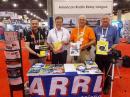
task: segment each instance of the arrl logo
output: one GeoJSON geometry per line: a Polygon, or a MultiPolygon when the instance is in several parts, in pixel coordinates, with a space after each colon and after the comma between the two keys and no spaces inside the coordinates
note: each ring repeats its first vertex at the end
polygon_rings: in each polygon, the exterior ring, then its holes
{"type": "MultiPolygon", "coordinates": [[[[52,77],[50,86],[49,91],[49,97],[57,97],[57,91],[60,91],[60,95],[63,96],[69,96],[67,95],[71,93],[68,93],[68,92],[70,84],[71,82],[72,84],[71,95],[75,95],[75,96],[79,94],[79,92],[86,93],[84,94],[89,94],[90,92],[90,87],[92,83],[91,82],[92,80],[90,76],[75,76],[74,79],[74,81],[70,81],[67,77],[52,77]]],[[[34,78],[30,86],[30,94],[33,95],[39,95],[41,97],[47,97],[45,91],[46,91],[44,85],[44,80],[43,82],[41,78],[34,78]]],[[[94,84],[95,84],[93,88],[93,91],[91,92],[96,93],[100,93],[102,90],[101,86],[102,84],[102,76],[97,76],[96,81],[94,84]]]]}

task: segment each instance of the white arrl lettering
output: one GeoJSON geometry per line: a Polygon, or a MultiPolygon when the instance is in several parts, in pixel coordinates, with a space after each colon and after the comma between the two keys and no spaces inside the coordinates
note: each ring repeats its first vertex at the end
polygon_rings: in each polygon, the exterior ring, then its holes
{"type": "Polygon", "coordinates": [[[49,94],[51,96],[56,96],[57,92],[57,90],[60,90],[60,95],[65,96],[69,95],[68,94],[68,89],[67,89],[69,82],[68,78],[64,77],[53,77],[51,81],[51,84],[49,94]]]}
{"type": "Polygon", "coordinates": [[[72,88],[72,94],[77,95],[78,95],[78,94],[80,91],[81,88],[83,93],[88,93],[89,91],[89,85],[91,81],[91,78],[87,76],[76,76],[74,79],[73,85],[72,88]]]}
{"type": "Polygon", "coordinates": [[[41,95],[39,96],[44,96],[45,94],[43,87],[42,81],[41,78],[34,78],[30,86],[30,93],[31,95],[36,94],[41,95]]]}
{"type": "Polygon", "coordinates": [[[100,92],[102,91],[101,84],[102,86],[102,76],[97,76],[96,82],[94,88],[93,92],[97,92],[95,93],[100,92]]]}

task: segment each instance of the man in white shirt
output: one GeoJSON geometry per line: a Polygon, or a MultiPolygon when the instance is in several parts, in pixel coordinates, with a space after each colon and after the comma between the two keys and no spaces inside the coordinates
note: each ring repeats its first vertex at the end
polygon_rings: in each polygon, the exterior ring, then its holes
{"type": "Polygon", "coordinates": [[[70,35],[68,30],[62,27],[63,23],[63,17],[59,16],[58,15],[55,19],[55,27],[51,30],[50,30],[47,38],[47,42],[49,45],[52,51],[52,64],[64,64],[66,63],[67,55],[67,50],[66,48],[69,43],[70,35]]]}

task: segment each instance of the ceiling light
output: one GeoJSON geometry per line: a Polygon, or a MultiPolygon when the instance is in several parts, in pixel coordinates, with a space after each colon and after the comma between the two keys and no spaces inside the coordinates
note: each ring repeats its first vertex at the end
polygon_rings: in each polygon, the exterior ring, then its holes
{"type": "Polygon", "coordinates": [[[36,17],[35,13],[33,16],[36,17]]]}
{"type": "Polygon", "coordinates": [[[47,13],[46,9],[44,12],[47,13]]]}
{"type": "Polygon", "coordinates": [[[117,6],[119,4],[115,2],[114,4],[113,2],[113,6],[117,6]]]}
{"type": "Polygon", "coordinates": [[[33,13],[30,13],[30,15],[33,15],[33,13]]]}
{"type": "Polygon", "coordinates": [[[45,14],[48,15],[48,12],[45,14]]]}
{"type": "Polygon", "coordinates": [[[29,14],[31,12],[27,10],[26,9],[26,13],[29,14]]]}
{"type": "Polygon", "coordinates": [[[9,0],[2,0],[3,2],[7,2],[9,0]]]}
{"type": "Polygon", "coordinates": [[[18,4],[14,3],[13,2],[13,7],[18,7],[18,4]]]}
{"type": "Polygon", "coordinates": [[[47,15],[48,15],[48,13],[45,9],[44,13],[47,15]]]}
{"type": "Polygon", "coordinates": [[[38,0],[33,0],[36,2],[38,2],[38,0]]]}
{"type": "Polygon", "coordinates": [[[41,7],[44,5],[41,3],[39,3],[38,6],[41,7]]]}

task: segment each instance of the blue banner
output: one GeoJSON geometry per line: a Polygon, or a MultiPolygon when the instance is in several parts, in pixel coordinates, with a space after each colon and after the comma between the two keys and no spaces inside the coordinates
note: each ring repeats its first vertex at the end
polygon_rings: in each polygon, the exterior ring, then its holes
{"type": "Polygon", "coordinates": [[[39,76],[29,76],[29,80],[30,92],[31,97],[101,97],[102,87],[102,79],[103,79],[101,74],[95,74],[93,75],[79,75],[75,76],[69,75],[55,75],[39,76]]]}

